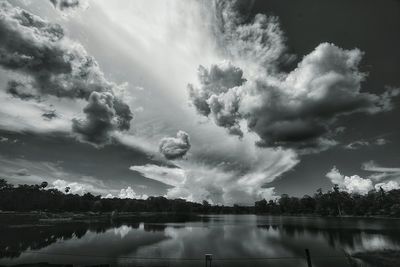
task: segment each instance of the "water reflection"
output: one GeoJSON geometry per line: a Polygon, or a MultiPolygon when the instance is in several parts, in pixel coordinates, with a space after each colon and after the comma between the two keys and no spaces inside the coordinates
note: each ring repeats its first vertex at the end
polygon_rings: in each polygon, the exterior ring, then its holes
{"type": "Polygon", "coordinates": [[[127,222],[113,223],[68,223],[52,225],[30,225],[0,228],[0,264],[17,264],[37,262],[63,263],[84,265],[89,264],[131,265],[150,266],[188,266],[189,259],[195,258],[200,260],[190,260],[190,266],[204,266],[203,254],[212,253],[215,259],[212,266],[306,266],[304,259],[304,249],[309,248],[315,266],[349,266],[343,252],[352,253],[383,249],[400,250],[400,229],[397,221],[386,220],[337,219],[255,216],[240,216],[211,216],[206,220],[195,222],[165,223],[131,223],[127,222]],[[169,258],[170,260],[154,260],[150,258],[169,258]],[[268,261],[260,258],[275,258],[268,261]],[[174,259],[186,259],[185,262],[174,259]]]}

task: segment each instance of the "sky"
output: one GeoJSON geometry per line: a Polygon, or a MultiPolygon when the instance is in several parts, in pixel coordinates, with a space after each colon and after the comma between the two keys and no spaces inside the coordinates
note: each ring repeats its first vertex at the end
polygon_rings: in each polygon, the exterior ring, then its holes
{"type": "Polygon", "coordinates": [[[103,197],[142,198],[161,196],[199,202],[206,200],[214,204],[251,204],[263,198],[274,199],[283,194],[298,196],[311,195],[319,188],[329,190],[335,184],[348,193],[366,194],[371,190],[400,188],[400,127],[398,122],[400,98],[400,35],[400,1],[350,0],[336,1],[322,0],[216,1],[184,0],[109,1],[103,0],[0,0],[0,176],[15,184],[33,184],[48,181],[49,187],[75,194],[92,193],[103,197]]]}

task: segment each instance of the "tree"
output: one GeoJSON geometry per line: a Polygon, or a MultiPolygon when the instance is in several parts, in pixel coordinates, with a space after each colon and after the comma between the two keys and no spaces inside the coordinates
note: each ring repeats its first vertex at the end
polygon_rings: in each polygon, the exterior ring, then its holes
{"type": "Polygon", "coordinates": [[[44,181],[43,181],[40,186],[40,187],[44,189],[45,188],[48,186],[48,182],[44,181]]]}
{"type": "Polygon", "coordinates": [[[203,213],[208,213],[210,209],[211,206],[207,200],[203,200],[202,204],[203,208],[203,213]]]}
{"type": "Polygon", "coordinates": [[[3,189],[8,189],[13,188],[13,185],[8,183],[5,179],[0,179],[0,190],[3,189]]]}

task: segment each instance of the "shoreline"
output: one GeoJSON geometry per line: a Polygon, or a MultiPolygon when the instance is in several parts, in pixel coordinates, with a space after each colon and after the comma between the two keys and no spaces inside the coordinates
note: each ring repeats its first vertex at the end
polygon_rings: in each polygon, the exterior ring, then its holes
{"type": "Polygon", "coordinates": [[[165,222],[200,221],[205,220],[208,216],[223,215],[249,215],[260,216],[283,217],[297,217],[308,218],[361,219],[384,220],[400,220],[400,217],[376,216],[324,216],[313,214],[281,214],[277,215],[271,214],[226,214],[208,213],[206,214],[190,213],[158,212],[60,212],[30,211],[22,212],[16,211],[0,211],[0,225],[34,223],[57,223],[80,222],[96,222],[119,221],[144,221],[165,222]]]}

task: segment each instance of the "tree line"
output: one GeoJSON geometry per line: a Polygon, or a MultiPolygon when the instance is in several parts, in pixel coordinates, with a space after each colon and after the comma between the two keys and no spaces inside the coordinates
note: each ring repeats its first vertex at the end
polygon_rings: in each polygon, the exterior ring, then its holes
{"type": "Polygon", "coordinates": [[[145,200],[139,199],[104,198],[88,193],[81,195],[70,193],[67,187],[64,192],[53,188],[48,188],[48,182],[34,185],[21,185],[15,186],[0,178],[0,211],[17,211],[21,212],[32,211],[65,212],[110,212],[114,211],[125,212],[163,212],[217,214],[261,214],[284,215],[298,215],[343,216],[383,216],[400,217],[400,189],[385,191],[381,188],[377,190],[372,190],[367,195],[353,194],[340,190],[337,185],[325,193],[319,188],[313,196],[306,195],[300,198],[296,197],[291,197],[285,194],[274,200],[264,200],[256,201],[253,206],[232,205],[234,206],[212,205],[206,201],[199,203],[192,202],[181,199],[168,199],[162,196],[150,197],[145,200]]]}

